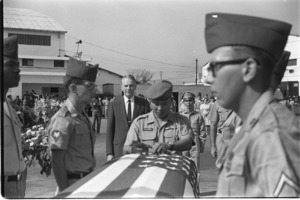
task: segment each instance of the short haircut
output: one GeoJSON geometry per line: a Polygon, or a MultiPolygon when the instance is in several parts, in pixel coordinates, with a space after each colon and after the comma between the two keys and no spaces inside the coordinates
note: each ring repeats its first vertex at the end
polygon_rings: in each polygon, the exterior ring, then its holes
{"type": "Polygon", "coordinates": [[[133,75],[127,74],[129,75],[126,75],[122,77],[122,81],[126,78],[127,78],[135,82],[136,84],[137,82],[133,75]]]}
{"type": "Polygon", "coordinates": [[[241,58],[250,57],[254,59],[258,62],[259,68],[261,71],[264,78],[264,81],[262,82],[266,83],[262,86],[266,87],[270,86],[271,79],[274,68],[276,64],[276,60],[270,54],[265,51],[261,49],[252,47],[244,46],[233,46],[233,48],[239,56],[241,58]]]}
{"type": "Polygon", "coordinates": [[[75,84],[78,85],[83,83],[83,80],[75,77],[70,76],[66,76],[65,78],[66,80],[64,84],[64,86],[66,90],[67,94],[69,94],[70,90],[69,92],[69,87],[71,84],[75,84]]]}

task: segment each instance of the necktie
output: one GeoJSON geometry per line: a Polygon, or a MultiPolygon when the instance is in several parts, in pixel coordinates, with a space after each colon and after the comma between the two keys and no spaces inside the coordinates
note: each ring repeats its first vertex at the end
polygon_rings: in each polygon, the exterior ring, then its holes
{"type": "Polygon", "coordinates": [[[131,122],[131,100],[128,100],[128,106],[127,113],[127,117],[130,124],[131,122]]]}

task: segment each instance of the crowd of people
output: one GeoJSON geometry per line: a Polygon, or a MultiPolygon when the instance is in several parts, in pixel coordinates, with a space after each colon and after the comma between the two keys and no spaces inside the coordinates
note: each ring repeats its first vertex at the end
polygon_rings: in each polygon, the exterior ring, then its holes
{"type": "MultiPolygon", "coordinates": [[[[288,52],[283,52],[292,25],[284,22],[249,16],[219,13],[208,13],[206,17],[205,39],[207,50],[212,56],[209,66],[206,82],[211,85],[211,90],[217,98],[215,102],[207,96],[203,99],[189,91],[183,92],[179,106],[179,112],[174,112],[173,85],[169,80],[156,81],[146,92],[146,99],[134,95],[137,83],[132,75],[123,76],[121,86],[123,95],[112,100],[106,99],[102,101],[94,97],[97,92],[95,83],[98,66],[88,66],[83,62],[71,57],[63,81],[67,94],[66,99],[48,123],[49,149],[51,151],[53,171],[59,193],[80,179],[91,173],[95,169],[96,163],[94,151],[95,135],[100,130],[102,111],[101,106],[104,106],[104,115],[107,119],[106,142],[107,161],[132,153],[149,154],[174,154],[187,156],[194,160],[198,168],[200,155],[203,150],[207,135],[210,135],[211,155],[217,158],[216,166],[219,171],[217,197],[300,197],[300,171],[299,122],[295,115],[274,98],[275,91],[282,79],[289,57],[288,52]],[[90,112],[94,115],[93,128],[86,111],[87,105],[91,105],[90,112]]],[[[9,97],[4,102],[4,174],[4,196],[10,198],[19,198],[25,196],[27,170],[24,162],[20,142],[21,124],[11,104],[16,102],[9,97]]],[[[19,86],[19,68],[16,35],[4,40],[4,91],[5,97],[9,88],[19,86]]],[[[32,92],[23,102],[32,110],[34,100],[39,96],[32,92]]],[[[21,106],[22,102],[17,98],[16,103],[21,106]]],[[[198,180],[201,182],[200,172],[198,169],[198,180]]]]}

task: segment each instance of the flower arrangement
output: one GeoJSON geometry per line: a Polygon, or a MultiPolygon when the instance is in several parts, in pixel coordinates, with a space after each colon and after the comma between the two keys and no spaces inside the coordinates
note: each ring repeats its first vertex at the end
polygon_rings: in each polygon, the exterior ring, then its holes
{"type": "Polygon", "coordinates": [[[42,169],[40,172],[41,174],[45,173],[47,177],[51,174],[51,156],[49,150],[48,136],[47,132],[42,125],[38,125],[36,126],[31,127],[33,128],[27,130],[26,133],[22,133],[21,135],[22,139],[23,155],[25,162],[28,167],[33,166],[35,165],[35,161],[39,161],[38,162],[42,169]]]}
{"type": "Polygon", "coordinates": [[[34,112],[37,118],[43,117],[42,118],[44,122],[45,122],[49,121],[54,114],[60,109],[60,105],[59,102],[54,100],[55,99],[46,98],[42,98],[38,100],[36,100],[34,110],[34,112]]]}
{"type": "Polygon", "coordinates": [[[25,129],[25,133],[21,133],[23,151],[23,155],[25,162],[28,167],[35,166],[35,163],[37,160],[42,169],[40,172],[41,174],[45,173],[48,177],[51,173],[52,168],[51,163],[51,156],[49,148],[48,138],[48,134],[46,128],[50,119],[60,108],[59,102],[53,99],[49,98],[42,98],[35,101],[34,112],[36,118],[35,123],[36,125],[30,128],[25,129]]]}

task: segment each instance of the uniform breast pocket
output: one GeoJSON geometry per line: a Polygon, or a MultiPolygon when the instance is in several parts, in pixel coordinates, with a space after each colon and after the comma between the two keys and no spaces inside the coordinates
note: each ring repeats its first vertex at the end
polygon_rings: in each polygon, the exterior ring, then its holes
{"type": "Polygon", "coordinates": [[[230,188],[232,196],[241,196],[245,195],[245,178],[244,174],[245,166],[245,155],[234,155],[232,159],[231,160],[227,160],[225,164],[226,177],[227,179],[228,177],[230,186],[227,188],[230,188]]]}
{"type": "Polygon", "coordinates": [[[78,146],[84,146],[90,143],[91,138],[90,140],[90,134],[89,130],[87,126],[77,125],[75,129],[76,132],[75,133],[73,136],[74,143],[78,146]]]}
{"type": "Polygon", "coordinates": [[[143,143],[153,146],[156,141],[156,133],[152,130],[143,130],[140,135],[140,138],[143,143]]]}
{"type": "Polygon", "coordinates": [[[175,137],[176,137],[175,127],[167,127],[166,126],[164,135],[165,139],[165,142],[174,142],[176,141],[175,137]]]}

